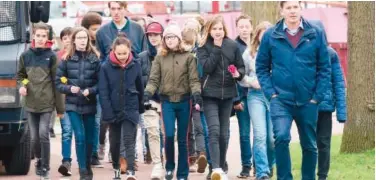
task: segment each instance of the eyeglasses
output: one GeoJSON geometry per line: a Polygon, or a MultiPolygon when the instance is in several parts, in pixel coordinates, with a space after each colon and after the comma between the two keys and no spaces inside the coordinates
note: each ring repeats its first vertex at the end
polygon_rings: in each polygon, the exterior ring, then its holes
{"type": "Polygon", "coordinates": [[[165,40],[173,40],[177,39],[177,36],[167,36],[166,35],[165,40]]]}
{"type": "Polygon", "coordinates": [[[85,40],[89,38],[86,36],[84,37],[76,37],[76,39],[81,40],[85,40]]]}

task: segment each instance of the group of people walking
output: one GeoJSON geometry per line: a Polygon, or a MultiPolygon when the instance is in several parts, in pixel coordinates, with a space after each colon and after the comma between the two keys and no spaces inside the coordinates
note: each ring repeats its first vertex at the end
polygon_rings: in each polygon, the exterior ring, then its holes
{"type": "Polygon", "coordinates": [[[293,119],[297,125],[303,153],[302,168],[302,180],[316,179],[316,164],[318,180],[325,180],[329,172],[332,113],[336,110],[338,122],[346,122],[346,108],[344,79],[336,52],[328,46],[324,28],[321,22],[307,20],[301,16],[301,8],[298,1],[280,1],[280,9],[283,17],[275,26],[265,20],[254,27],[250,16],[240,15],[235,22],[239,36],[234,40],[230,39],[224,18],[217,14],[205,22],[201,17],[188,19],[181,28],[177,23],[171,22],[164,28],[158,21],[132,20],[125,16],[126,2],[110,1],[108,5],[112,20],[102,26],[102,18],[96,13],[87,13],[82,20],[82,27],[66,28],[59,34],[63,47],[56,55],[52,50],[48,34],[52,30],[42,23],[33,25],[33,40],[30,49],[21,55],[17,77],[21,85],[19,92],[25,99],[25,107],[29,116],[29,124],[36,161],[36,174],[45,179],[49,179],[51,147],[49,137],[51,115],[55,110],[62,126],[62,163],[58,170],[63,176],[71,176],[71,140],[74,133],[80,180],[91,180],[95,176],[92,167],[103,167],[100,162],[105,156],[106,131],[109,131],[110,152],[107,157],[112,163],[115,179],[121,179],[121,174],[126,174],[126,180],[136,180],[137,139],[139,127],[145,161],[154,164],[150,179],[187,180],[190,172],[204,173],[209,165],[207,179],[226,180],[229,166],[226,160],[230,136],[230,117],[236,115],[238,121],[242,168],[237,178],[246,178],[255,176],[257,180],[269,180],[274,174],[274,164],[277,171],[276,175],[279,180],[292,180],[289,146],[291,138],[290,131],[293,119]],[[175,140],[178,146],[178,161],[175,160],[175,140]],[[253,146],[250,140],[251,126],[253,130],[253,146]]]}

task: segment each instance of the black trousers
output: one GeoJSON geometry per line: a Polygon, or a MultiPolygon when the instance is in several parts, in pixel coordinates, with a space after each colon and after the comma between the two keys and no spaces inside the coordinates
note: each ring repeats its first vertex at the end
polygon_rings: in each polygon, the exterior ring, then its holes
{"type": "Polygon", "coordinates": [[[330,166],[330,149],[331,145],[332,127],[332,112],[328,112],[320,111],[318,116],[317,131],[317,137],[318,157],[318,170],[317,174],[319,178],[327,178],[330,166]]]}
{"type": "Polygon", "coordinates": [[[137,129],[137,124],[135,124],[128,120],[124,120],[121,124],[117,123],[114,123],[110,124],[110,131],[109,129],[110,135],[109,134],[110,140],[110,150],[112,158],[113,163],[112,164],[114,169],[119,169],[120,167],[119,159],[120,157],[120,148],[121,142],[122,140],[125,147],[127,164],[128,170],[134,171],[135,153],[135,145],[137,129]],[[123,129],[123,134],[122,131],[122,127],[123,129]]]}

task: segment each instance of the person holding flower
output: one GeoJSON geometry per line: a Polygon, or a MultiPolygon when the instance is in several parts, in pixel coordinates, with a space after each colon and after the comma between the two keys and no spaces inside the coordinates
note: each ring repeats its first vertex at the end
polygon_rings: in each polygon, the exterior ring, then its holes
{"type": "Polygon", "coordinates": [[[205,25],[205,30],[197,53],[199,65],[203,67],[203,75],[201,79],[202,85],[203,108],[208,127],[209,135],[209,148],[212,172],[211,177],[212,180],[227,180],[228,178],[225,172],[226,170],[226,156],[228,147],[230,119],[232,108],[234,106],[239,107],[235,109],[243,109],[241,101],[233,101],[233,98],[238,96],[236,85],[236,82],[241,80],[245,74],[245,68],[241,53],[235,41],[228,38],[228,32],[223,17],[218,15],[209,20],[205,25]]]}
{"type": "Polygon", "coordinates": [[[71,122],[75,138],[77,159],[79,166],[80,180],[91,180],[93,177],[93,173],[90,166],[93,143],[93,134],[95,126],[95,119],[97,99],[96,100],[98,78],[100,67],[99,54],[90,43],[90,36],[88,31],[81,27],[76,28],[72,34],[72,39],[69,51],[64,55],[57,71],[56,78],[60,80],[55,82],[58,90],[66,95],[66,110],[71,122]]]}
{"type": "Polygon", "coordinates": [[[51,49],[52,44],[48,39],[49,29],[47,25],[43,23],[39,23],[33,26],[33,38],[31,48],[21,54],[18,67],[17,78],[18,81],[21,86],[19,90],[20,95],[24,97],[25,101],[24,107],[28,113],[28,121],[31,134],[31,142],[33,151],[37,159],[35,168],[37,176],[41,176],[41,179],[49,179],[50,161],[50,143],[49,126],[52,112],[56,109],[58,116],[61,117],[64,112],[64,107],[62,95],[56,91],[54,84],[57,65],[57,58],[55,54],[51,49]]]}

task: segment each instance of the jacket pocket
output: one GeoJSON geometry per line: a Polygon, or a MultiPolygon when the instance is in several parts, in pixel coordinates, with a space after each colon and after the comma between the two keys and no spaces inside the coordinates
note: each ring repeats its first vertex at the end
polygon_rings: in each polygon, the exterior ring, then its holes
{"type": "Polygon", "coordinates": [[[125,102],[125,109],[136,110],[140,109],[138,108],[139,106],[139,102],[138,98],[139,92],[137,90],[133,89],[128,89],[126,92],[125,97],[126,95],[125,102]]]}

